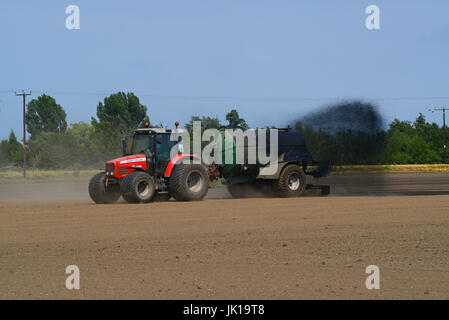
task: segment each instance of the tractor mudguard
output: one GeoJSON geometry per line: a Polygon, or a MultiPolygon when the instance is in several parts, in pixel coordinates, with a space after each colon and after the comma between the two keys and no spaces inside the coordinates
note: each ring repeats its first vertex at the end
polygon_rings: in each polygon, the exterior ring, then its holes
{"type": "Polygon", "coordinates": [[[198,159],[198,160],[200,164],[200,159],[197,155],[193,154],[187,154],[179,153],[181,154],[177,154],[173,159],[172,158],[168,164],[164,174],[164,177],[170,177],[170,176],[175,165],[181,161],[183,161],[187,159],[190,160],[194,158],[198,159]]]}

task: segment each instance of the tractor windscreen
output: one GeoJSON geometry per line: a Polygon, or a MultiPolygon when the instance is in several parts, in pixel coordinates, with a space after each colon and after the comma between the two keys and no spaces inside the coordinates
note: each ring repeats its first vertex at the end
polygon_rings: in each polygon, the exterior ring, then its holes
{"type": "Polygon", "coordinates": [[[152,151],[153,153],[153,141],[154,137],[152,135],[144,134],[135,134],[134,137],[133,143],[132,154],[151,154],[152,151]]]}

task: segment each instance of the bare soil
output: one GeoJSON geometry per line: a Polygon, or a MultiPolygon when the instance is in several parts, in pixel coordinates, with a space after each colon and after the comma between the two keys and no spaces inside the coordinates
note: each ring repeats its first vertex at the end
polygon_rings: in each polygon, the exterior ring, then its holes
{"type": "Polygon", "coordinates": [[[86,198],[59,198],[60,202],[28,201],[25,194],[22,202],[15,199],[13,191],[3,189],[9,197],[0,198],[0,299],[7,299],[298,299],[449,299],[449,195],[415,196],[382,196],[310,197],[290,199],[265,198],[259,199],[211,199],[199,202],[183,203],[174,201],[142,204],[95,205],[86,198]],[[80,268],[81,290],[65,289],[66,267],[73,264],[80,268]],[[365,270],[368,265],[377,265],[380,269],[380,290],[369,290],[364,286],[367,275],[365,270]]]}

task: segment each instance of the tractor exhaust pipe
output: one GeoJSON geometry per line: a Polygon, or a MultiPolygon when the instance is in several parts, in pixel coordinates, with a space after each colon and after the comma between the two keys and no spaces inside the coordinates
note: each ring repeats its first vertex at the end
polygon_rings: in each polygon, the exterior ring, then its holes
{"type": "Polygon", "coordinates": [[[122,146],[122,150],[123,156],[126,156],[127,154],[127,141],[126,136],[123,137],[122,146]]]}

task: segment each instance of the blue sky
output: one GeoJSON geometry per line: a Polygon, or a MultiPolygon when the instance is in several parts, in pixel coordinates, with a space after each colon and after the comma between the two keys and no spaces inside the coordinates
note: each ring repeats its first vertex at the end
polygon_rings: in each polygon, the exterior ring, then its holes
{"type": "Polygon", "coordinates": [[[431,121],[441,123],[441,114],[428,112],[429,107],[449,106],[449,0],[369,0],[328,0],[258,1],[254,0],[124,1],[81,0],[61,1],[1,0],[0,5],[0,138],[5,138],[12,128],[20,137],[22,128],[21,99],[14,95],[14,89],[32,89],[32,99],[45,92],[53,96],[66,110],[69,122],[88,121],[95,115],[97,103],[107,94],[119,91],[134,91],[148,108],[151,122],[172,126],[173,121],[185,122],[193,115],[216,115],[221,119],[234,106],[252,127],[271,125],[283,126],[294,119],[329,103],[354,98],[376,103],[388,122],[396,117],[412,121],[421,111],[431,121]],[[372,3],[380,8],[380,30],[370,31],[365,28],[365,8],[372,3]],[[65,8],[72,3],[80,8],[80,30],[67,30],[65,8]],[[439,99],[409,99],[414,97],[443,97],[439,99]]]}

